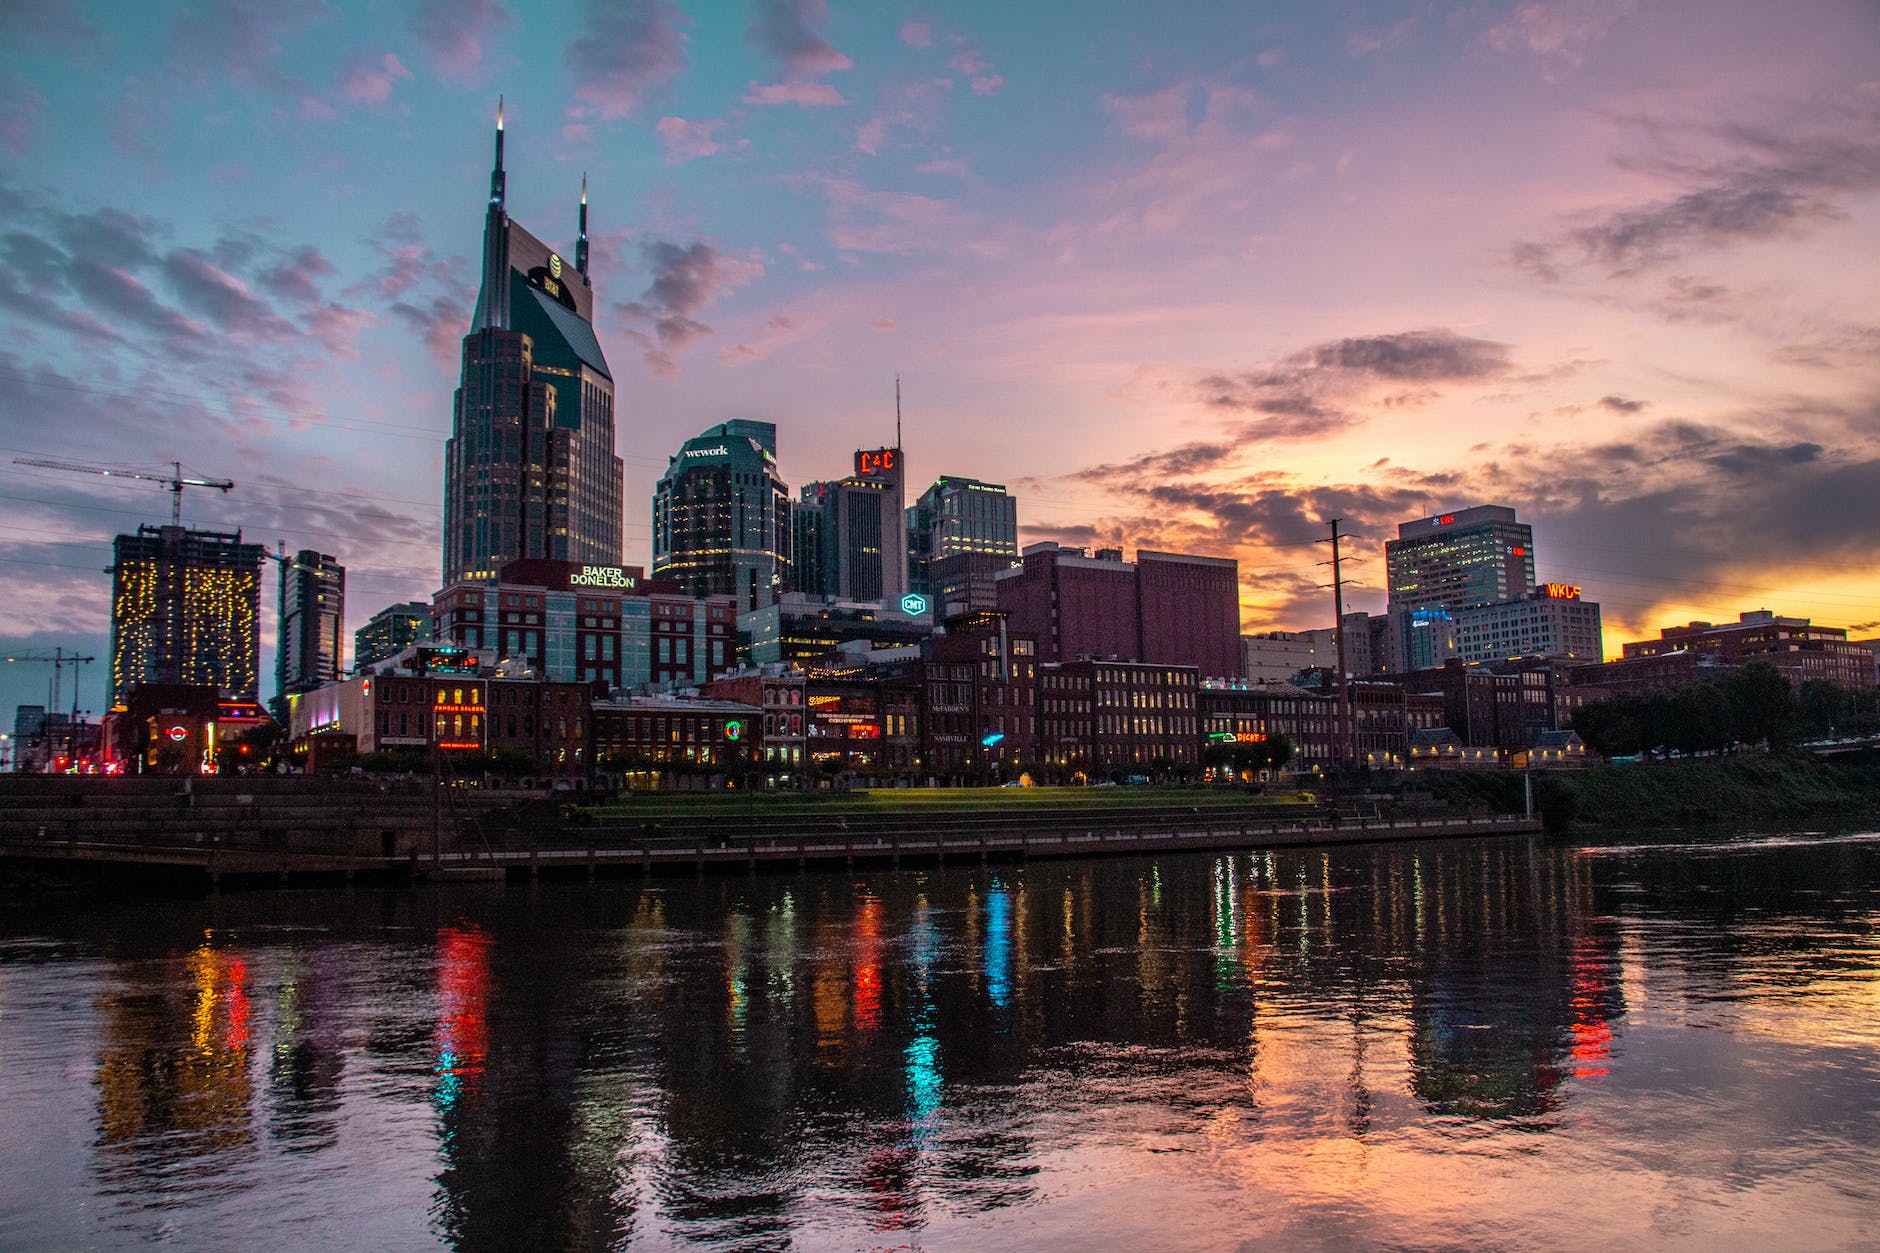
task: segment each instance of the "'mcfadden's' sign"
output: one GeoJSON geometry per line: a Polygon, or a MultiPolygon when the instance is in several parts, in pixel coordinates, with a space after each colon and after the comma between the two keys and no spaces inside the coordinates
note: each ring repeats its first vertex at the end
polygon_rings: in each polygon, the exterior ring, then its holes
{"type": "Polygon", "coordinates": [[[579,571],[570,574],[568,581],[571,586],[599,587],[631,590],[637,586],[637,578],[621,568],[587,565],[581,567],[579,571]]]}

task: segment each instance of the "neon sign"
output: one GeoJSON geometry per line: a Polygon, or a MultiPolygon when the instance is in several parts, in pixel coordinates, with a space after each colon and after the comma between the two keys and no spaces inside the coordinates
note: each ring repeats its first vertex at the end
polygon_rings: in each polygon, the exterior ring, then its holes
{"type": "Polygon", "coordinates": [[[733,719],[727,721],[725,725],[725,736],[728,741],[736,742],[742,738],[743,730],[743,724],[741,720],[733,719]]]}
{"type": "Polygon", "coordinates": [[[1580,598],[1582,588],[1578,585],[1570,585],[1559,583],[1546,583],[1541,586],[1547,598],[1565,600],[1576,600],[1580,598]]]}
{"type": "Polygon", "coordinates": [[[900,450],[896,448],[884,448],[873,450],[859,450],[855,456],[855,470],[858,475],[878,474],[892,472],[898,469],[900,450]]]}
{"type": "Polygon", "coordinates": [[[684,457],[690,459],[698,459],[729,456],[729,449],[722,444],[714,447],[702,449],[688,449],[683,452],[684,457]]]}
{"type": "Polygon", "coordinates": [[[903,612],[910,616],[918,616],[927,612],[929,606],[927,597],[918,593],[909,593],[902,598],[900,605],[903,612]]]}
{"type": "Polygon", "coordinates": [[[170,740],[176,742],[180,742],[188,738],[188,732],[186,728],[180,724],[169,727],[166,733],[170,740]]]}

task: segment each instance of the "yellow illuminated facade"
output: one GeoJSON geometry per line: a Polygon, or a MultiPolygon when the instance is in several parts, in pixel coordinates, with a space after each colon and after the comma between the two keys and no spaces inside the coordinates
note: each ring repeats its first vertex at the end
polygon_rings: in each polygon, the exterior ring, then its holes
{"type": "Polygon", "coordinates": [[[258,697],[259,603],[264,550],[260,544],[242,544],[240,534],[200,531],[177,526],[143,527],[134,535],[118,535],[115,547],[111,666],[113,704],[122,704],[135,685],[154,682],[210,686],[226,697],[253,701],[258,697]]]}

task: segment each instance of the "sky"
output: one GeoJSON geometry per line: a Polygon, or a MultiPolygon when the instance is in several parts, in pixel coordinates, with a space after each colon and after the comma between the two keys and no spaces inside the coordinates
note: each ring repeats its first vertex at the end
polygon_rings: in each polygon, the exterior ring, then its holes
{"type": "MultiPolygon", "coordinates": [[[[184,522],[332,554],[347,567],[347,626],[438,589],[444,443],[475,286],[498,95],[505,99],[508,206],[518,222],[571,256],[582,176],[588,178],[598,329],[616,377],[628,564],[650,564],[651,488],[682,440],[734,416],[777,423],[780,472],[793,485],[846,473],[853,450],[892,442],[898,375],[910,480],[961,474],[1006,484],[1018,498],[1021,539],[1237,556],[1246,631],[1329,626],[1327,520],[1342,518],[1351,609],[1384,607],[1383,543],[1403,520],[1479,504],[1509,505],[1534,527],[1537,573],[1603,604],[1608,654],[1667,625],[1763,608],[1880,635],[1880,7],[1867,0],[1641,0],[937,3],[718,0],[92,3],[6,0],[0,27],[0,649],[82,651],[80,708],[104,707],[112,536],[169,516],[160,485],[13,464],[28,456],[234,480],[234,490],[185,489],[184,522]]],[[[0,708],[46,699],[48,666],[0,662],[0,708]]],[[[263,696],[272,692],[275,577],[264,584],[263,696]]]]}

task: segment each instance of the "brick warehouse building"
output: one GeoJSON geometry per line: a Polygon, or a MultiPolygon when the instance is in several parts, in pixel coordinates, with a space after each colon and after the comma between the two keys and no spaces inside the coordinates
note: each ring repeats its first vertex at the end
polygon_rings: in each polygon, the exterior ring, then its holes
{"type": "Polygon", "coordinates": [[[1120,549],[1098,549],[1094,555],[1048,541],[1027,546],[1018,567],[1001,573],[995,583],[999,609],[1008,616],[1011,630],[1037,638],[1039,662],[1109,659],[1194,667],[1203,677],[1234,678],[1242,674],[1237,561],[1227,559],[1139,550],[1135,562],[1123,562],[1120,549]]]}

